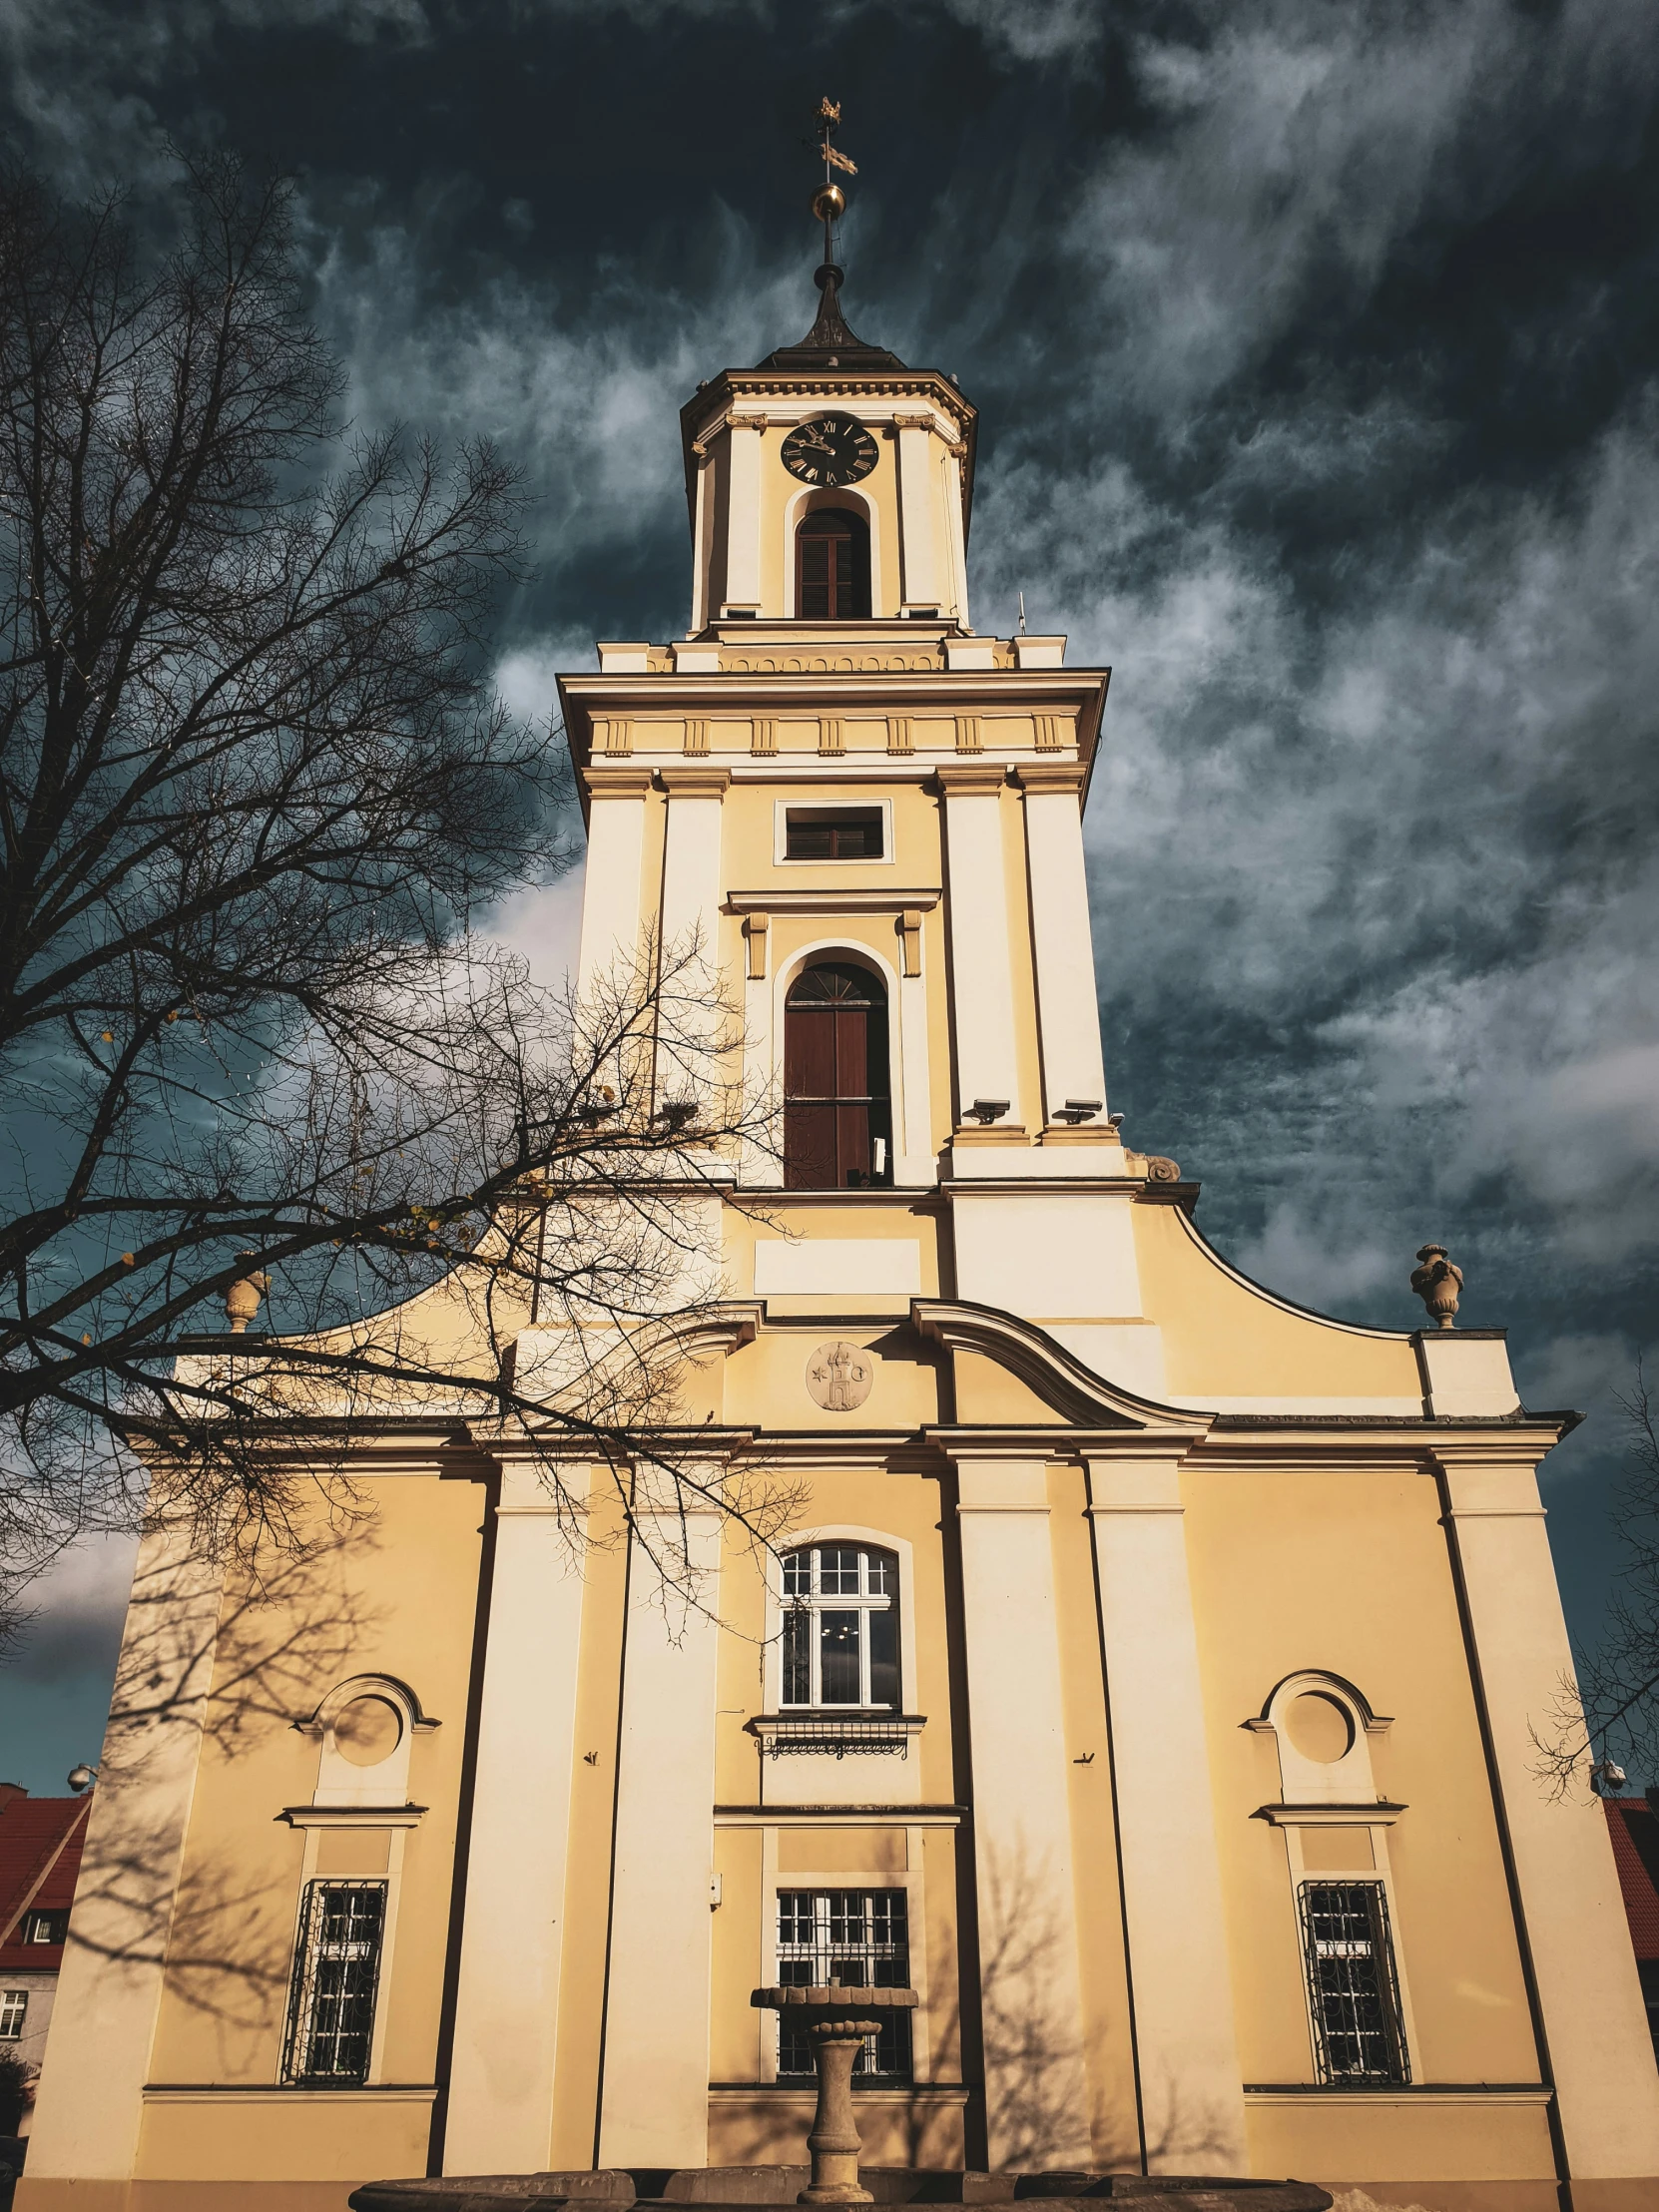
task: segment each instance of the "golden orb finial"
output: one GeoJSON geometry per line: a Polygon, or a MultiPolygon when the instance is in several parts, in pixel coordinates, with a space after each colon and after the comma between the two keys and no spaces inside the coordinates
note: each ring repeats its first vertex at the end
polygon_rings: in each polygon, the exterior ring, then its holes
{"type": "Polygon", "coordinates": [[[829,182],[817,188],[812,196],[811,209],[814,216],[822,222],[829,223],[837,219],[844,213],[847,204],[845,192],[836,184],[829,182]]]}

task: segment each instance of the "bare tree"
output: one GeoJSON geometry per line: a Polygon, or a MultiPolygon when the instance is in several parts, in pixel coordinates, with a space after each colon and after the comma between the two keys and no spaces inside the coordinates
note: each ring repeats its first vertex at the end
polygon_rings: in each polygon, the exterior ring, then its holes
{"type": "Polygon", "coordinates": [[[1659,1407],[1640,1359],[1629,1391],[1615,1393],[1624,1432],[1624,1472],[1615,1494],[1611,1515],[1623,1556],[1599,1643],[1579,1664],[1576,1684],[1565,1684],[1547,1730],[1533,1733],[1540,1752],[1539,1773],[1555,1797],[1582,1783],[1615,1795],[1628,1767],[1659,1781],[1659,1407]]]}
{"type": "Polygon", "coordinates": [[[12,1171],[0,1220],[0,1538],[12,1600],[73,1531],[148,1509],[186,1518],[203,1545],[300,1544],[321,1454],[343,1467],[351,1435],[400,1417],[508,1424],[543,1444],[551,1482],[576,1444],[628,1476],[645,1459],[765,1525],[769,1504],[710,1484],[675,1439],[674,1383],[691,1316],[719,1295],[710,1208],[741,1147],[769,1142],[768,1107],[740,1090],[741,1034],[699,944],[632,950],[583,998],[543,990],[477,927],[491,900],[554,861],[552,740],[511,722],[485,678],[496,594],[520,572],[515,475],[483,442],[447,456],[405,435],[345,438],[335,420],[339,367],[304,318],[283,191],[219,160],[184,167],[170,250],[143,254],[118,200],[71,210],[21,170],[0,176],[0,1082],[12,1171]],[[544,1364],[528,1376],[512,1350],[535,1323],[544,1364]],[[244,1334],[264,1291],[280,1334],[244,1334]]]}

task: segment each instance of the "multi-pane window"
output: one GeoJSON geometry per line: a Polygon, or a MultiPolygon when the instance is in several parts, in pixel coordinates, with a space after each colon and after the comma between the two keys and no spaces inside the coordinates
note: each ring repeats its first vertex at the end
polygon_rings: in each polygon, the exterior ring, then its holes
{"type": "MultiPolygon", "coordinates": [[[[908,1987],[907,1894],[901,1889],[871,1891],[779,1892],[778,1980],[784,1986],[908,1987]]],[[[911,2070],[909,2012],[893,2011],[875,2034],[866,2038],[854,2067],[855,2076],[866,2079],[905,2079],[911,2070]]],[[[779,2076],[812,2076],[816,2070],[811,2040],[780,2016],[779,2076]]]]}
{"type": "Polygon", "coordinates": [[[305,1885],[290,1993],[283,2070],[286,2080],[311,2084],[357,2085],[367,2080],[386,1901],[386,1883],[316,1880],[305,1885]]]}
{"type": "Polygon", "coordinates": [[[898,1646],[898,1575],[896,1558],[888,1552],[852,1543],[825,1543],[794,1550],[784,1558],[783,1706],[899,1709],[901,1698],[898,1646]]]}
{"type": "Polygon", "coordinates": [[[880,809],[839,809],[819,811],[790,809],[786,818],[786,856],[790,859],[880,859],[883,855],[883,818],[880,809]]]}
{"type": "Polygon", "coordinates": [[[66,1911],[36,1911],[25,1916],[23,1927],[23,1941],[32,1944],[59,1944],[66,1940],[69,1915],[66,1911]]]}
{"type": "Polygon", "coordinates": [[[27,2013],[29,1992],[24,1989],[0,1989],[0,2041],[14,2041],[21,2038],[27,2013]]]}
{"type": "Polygon", "coordinates": [[[1323,2081],[1406,2082],[1409,2077],[1384,1893],[1380,1882],[1306,1882],[1301,1889],[1302,1919],[1320,2077],[1323,2081]]]}

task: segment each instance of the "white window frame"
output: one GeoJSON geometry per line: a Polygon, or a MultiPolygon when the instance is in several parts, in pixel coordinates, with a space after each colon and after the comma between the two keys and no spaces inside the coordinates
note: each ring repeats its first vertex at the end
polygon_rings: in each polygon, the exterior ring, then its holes
{"type": "Polygon", "coordinates": [[[27,1988],[6,1988],[0,1991],[0,2042],[14,2042],[23,2040],[30,1993],[27,1988]]]}
{"type": "Polygon", "coordinates": [[[889,1548],[866,1541],[832,1538],[792,1546],[781,1562],[785,1637],[790,1619],[805,1612],[813,1623],[809,1638],[809,1683],[813,1694],[805,1701],[786,1703],[787,1650],[781,1657],[779,1711],[809,1711],[882,1713],[903,1709],[902,1643],[904,1625],[897,1586],[899,1579],[897,1556],[889,1548]],[[859,1621],[859,1698],[848,1701],[828,1701],[823,1694],[822,1616],[829,1612],[855,1612],[859,1621]],[[893,1616],[900,1705],[877,1704],[870,1694],[871,1642],[870,1622],[881,1612],[893,1616]],[[826,1591],[822,1585],[822,1554],[831,1548],[852,1549],[858,1561],[856,1591],[826,1591]],[[869,1589],[871,1552],[885,1552],[891,1587],[878,1592],[869,1589]],[[805,1592],[789,1588],[789,1565],[804,1553],[809,1561],[809,1589],[805,1592]]]}
{"type": "Polygon", "coordinates": [[[1274,1738],[1280,1771],[1282,1804],[1261,1809],[1271,1825],[1283,1831],[1309,2045],[1310,2080],[1324,2094],[1342,2093],[1342,2079],[1320,2084],[1321,2027],[1315,2012],[1312,1962],[1307,1955],[1302,1893],[1306,1883],[1374,1883],[1381,1889],[1390,1943],[1393,1992],[1399,2007],[1399,2029],[1411,2081],[1424,2079],[1407,1967],[1405,1935],[1389,1855],[1388,1832],[1405,1809],[1381,1799],[1372,1763],[1372,1741],[1387,1734],[1392,1719],[1374,1710],[1364,1692],[1347,1679],[1325,1670],[1307,1669],[1282,1678],[1246,1727],[1274,1738]],[[1320,1695],[1341,1708],[1349,1720],[1350,1747],[1341,1759],[1330,1762],[1312,1760],[1295,1745],[1287,1723],[1292,1703],[1303,1694],[1320,1695]],[[1314,1831],[1363,1832],[1370,1854],[1351,1866],[1331,1865],[1325,1848],[1316,1867],[1307,1866],[1303,1839],[1314,1831]]]}
{"type": "MultiPolygon", "coordinates": [[[[906,1539],[885,1530],[849,1524],[834,1524],[799,1532],[790,1546],[791,1552],[830,1544],[858,1544],[885,1551],[897,1559],[898,1656],[902,1714],[915,1713],[917,1696],[914,1628],[915,1614],[913,1547],[906,1539]]],[[[768,1638],[767,1711],[774,1715],[820,1710],[849,1714],[861,1712],[883,1714],[892,1708],[847,1706],[821,1708],[783,1705],[783,1650],[784,1616],[792,1601],[785,1595],[782,1558],[776,1555],[769,1563],[767,1634],[768,1638]]]]}

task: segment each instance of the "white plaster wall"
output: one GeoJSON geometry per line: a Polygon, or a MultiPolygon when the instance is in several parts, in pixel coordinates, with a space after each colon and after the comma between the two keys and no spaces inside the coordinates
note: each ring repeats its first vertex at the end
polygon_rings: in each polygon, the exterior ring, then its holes
{"type": "Polygon", "coordinates": [[[31,2132],[30,2179],[73,2177],[83,2182],[125,2179],[133,2173],[178,1884],[200,1758],[204,1703],[211,1683],[220,1593],[218,1568],[190,1556],[187,1535],[164,1528],[146,1537],[140,1549],[92,1813],[31,2132]]]}
{"type": "Polygon", "coordinates": [[[1194,1616],[1186,1556],[1179,1473],[1173,1462],[1090,1459],[1090,1507],[1101,1596],[1123,1889],[1149,2169],[1154,2172],[1247,2173],[1244,2111],[1194,1616]]]}
{"type": "Polygon", "coordinates": [[[902,978],[898,984],[902,1124],[895,1127],[894,1183],[909,1187],[929,1187],[937,1180],[938,1158],[932,1143],[932,1118],[926,1025],[926,975],[902,978]]]}
{"type": "Polygon", "coordinates": [[[925,423],[901,425],[896,433],[902,544],[902,597],[905,605],[936,606],[948,601],[948,594],[942,592],[935,558],[933,500],[936,479],[932,467],[932,435],[925,423]]]}
{"type": "Polygon", "coordinates": [[[1140,1317],[1142,1309],[1128,1198],[1071,1193],[957,1194],[952,1197],[957,1296],[1033,1319],[1124,1319],[1140,1317]]]}
{"type": "Polygon", "coordinates": [[[990,2167],[1089,2165],[1091,2153],[1063,1713],[1045,1466],[1041,1460],[957,1460],[988,2130],[990,2167]]]}
{"type": "Polygon", "coordinates": [[[758,1239],[755,1246],[754,1295],[869,1293],[907,1297],[921,1294],[921,1260],[919,1240],[841,1239],[804,1239],[796,1243],[780,1239],[758,1239]]]}
{"type": "Polygon", "coordinates": [[[1506,1343],[1501,1337],[1425,1330],[1417,1338],[1419,1372],[1423,1377],[1426,1410],[1432,1415],[1491,1416],[1515,1412],[1519,1402],[1511,1372],[1506,1343]]]}
{"type": "Polygon", "coordinates": [[[1151,1323],[1077,1324],[1054,1321],[1044,1324],[1045,1332],[1099,1376],[1137,1395],[1167,1403],[1165,1362],[1161,1327],[1151,1323]]]}
{"type": "Polygon", "coordinates": [[[761,490],[762,433],[739,418],[734,421],[727,435],[729,500],[725,603],[742,607],[759,606],[761,595],[761,490]]]}
{"type": "Polygon", "coordinates": [[[580,989],[586,991],[596,977],[607,974],[620,963],[632,963],[639,947],[643,897],[643,850],[646,799],[643,789],[636,794],[614,796],[598,791],[591,800],[578,973],[580,989]]]}
{"type": "MultiPolygon", "coordinates": [[[[690,1608],[663,1578],[638,1535],[630,1564],[599,2165],[693,2167],[707,2163],[715,1730],[719,1519],[705,1512],[691,1516],[687,1541],[705,1609],[690,1608]]],[[[678,1522],[659,1530],[663,1544],[680,1542],[678,1522]]]]}
{"type": "Polygon", "coordinates": [[[453,2174],[544,2169],[549,2157],[583,1586],[579,1530],[563,1526],[534,1468],[511,1462],[503,1472],[497,1519],[456,2006],[454,2051],[444,2169],[453,2174]]]}
{"type": "Polygon", "coordinates": [[[1494,1452],[1486,1462],[1442,1460],[1448,1508],[1465,1586],[1469,1621],[1534,1969],[1570,2174],[1584,2179],[1659,2177],[1659,2083],[1605,1817],[1594,1797],[1555,1799],[1540,1784],[1534,1730],[1546,1730],[1574,1671],[1533,1467],[1502,1463],[1494,1452]]]}
{"type": "Polygon", "coordinates": [[[1046,1117],[1052,1121],[1069,1098],[1099,1100],[1101,1109],[1090,1120],[1102,1119],[1106,1094],[1078,798],[1074,792],[1033,789],[1026,792],[1024,804],[1046,1117]]]}
{"type": "Polygon", "coordinates": [[[996,789],[958,790],[947,785],[944,809],[948,860],[951,987],[956,1046],[957,1120],[964,1120],[975,1098],[1001,1098],[1011,1102],[1002,1125],[1017,1124],[1023,1119],[1016,1073],[1011,960],[999,805],[996,789]]]}

